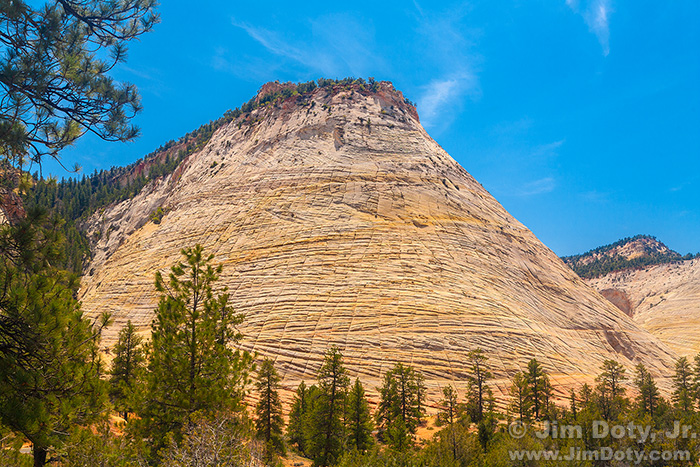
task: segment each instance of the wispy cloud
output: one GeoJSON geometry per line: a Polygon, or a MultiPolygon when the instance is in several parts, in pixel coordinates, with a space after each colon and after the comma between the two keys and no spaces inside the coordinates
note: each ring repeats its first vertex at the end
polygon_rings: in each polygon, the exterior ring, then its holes
{"type": "Polygon", "coordinates": [[[552,177],[545,177],[525,184],[520,191],[520,196],[531,196],[543,194],[551,192],[556,188],[556,180],[552,177]]]}
{"type": "Polygon", "coordinates": [[[610,16],[613,11],[609,0],[566,0],[566,3],[572,11],[582,16],[588,26],[590,31],[595,34],[603,50],[603,54],[607,57],[610,51],[609,40],[610,33],[609,20],[610,16]]]}
{"type": "Polygon", "coordinates": [[[559,148],[561,148],[565,142],[565,138],[554,142],[540,145],[534,148],[531,154],[531,158],[536,159],[547,159],[557,157],[559,148]]]}
{"type": "Polygon", "coordinates": [[[420,87],[421,93],[417,100],[419,112],[424,126],[434,128],[439,127],[446,128],[459,110],[465,97],[479,98],[480,88],[476,65],[479,59],[473,51],[473,36],[477,35],[477,31],[470,29],[463,24],[469,10],[467,3],[437,13],[424,10],[416,0],[413,1],[417,15],[417,31],[425,49],[426,65],[430,66],[435,76],[430,82],[420,87]]]}
{"type": "Polygon", "coordinates": [[[453,106],[456,100],[460,99],[464,93],[478,86],[476,77],[470,74],[458,74],[451,78],[437,79],[427,85],[422,87],[422,93],[418,100],[418,106],[423,124],[427,127],[432,127],[436,125],[440,119],[445,119],[444,110],[446,106],[453,106]]]}
{"type": "MultiPolygon", "coordinates": [[[[298,70],[300,75],[320,75],[328,77],[364,76],[384,66],[384,60],[373,52],[375,48],[374,31],[370,23],[357,18],[350,14],[336,13],[308,20],[308,36],[302,39],[287,35],[282,32],[257,26],[232,19],[232,24],[242,30],[278,60],[260,60],[243,67],[255,75],[276,74],[282,68],[288,76],[298,70]]],[[[212,66],[216,69],[236,73],[240,71],[240,62],[233,63],[226,49],[219,47],[212,59],[212,66]]]]}

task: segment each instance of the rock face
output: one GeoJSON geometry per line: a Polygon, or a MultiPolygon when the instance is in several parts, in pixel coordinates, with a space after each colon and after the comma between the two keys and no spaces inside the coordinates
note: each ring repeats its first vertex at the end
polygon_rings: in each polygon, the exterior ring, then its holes
{"type": "Polygon", "coordinates": [[[673,356],[669,349],[588,286],[506,210],[423,130],[411,105],[388,83],[381,83],[376,92],[365,92],[353,86],[317,89],[310,94],[269,105],[218,130],[204,149],[185,160],[176,173],[147,186],[139,195],[96,214],[88,221],[95,254],[83,280],[80,296],[88,315],[110,310],[117,319],[103,343],[113,345],[119,328],[128,319],[145,330],[150,323],[157,298],[153,285],[155,271],[165,271],[180,258],[180,248],[200,243],[224,265],[221,283],[229,288],[234,306],[246,314],[243,347],[273,357],[289,389],[303,379],[312,381],[328,346],[338,345],[349,369],[371,388],[379,385],[384,372],[399,360],[423,371],[432,394],[449,381],[463,387],[468,369],[466,353],[477,346],[487,351],[499,391],[506,392],[509,377],[536,356],[552,374],[555,386],[587,381],[598,372],[603,359],[614,358],[629,367],[643,361],[655,375],[668,374],[673,356]],[[148,220],[150,212],[162,206],[167,212],[158,226],[148,220]]]}
{"type": "Polygon", "coordinates": [[[629,316],[633,316],[634,309],[625,291],[613,288],[601,289],[600,293],[613,304],[627,315],[629,316]]]}
{"type": "Polygon", "coordinates": [[[656,336],[670,347],[677,355],[693,356],[700,352],[700,258],[669,264],[658,265],[639,270],[630,270],[611,273],[600,278],[588,280],[589,284],[600,291],[613,290],[628,297],[634,319],[640,326],[656,336]]]}

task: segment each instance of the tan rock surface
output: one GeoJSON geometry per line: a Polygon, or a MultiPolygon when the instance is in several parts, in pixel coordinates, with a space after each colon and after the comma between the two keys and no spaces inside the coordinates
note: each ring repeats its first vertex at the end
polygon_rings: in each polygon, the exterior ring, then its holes
{"type": "Polygon", "coordinates": [[[487,350],[500,392],[507,390],[507,378],[536,356],[552,373],[555,386],[590,380],[606,358],[615,358],[630,367],[641,360],[656,374],[667,373],[673,357],[669,350],[583,282],[562,261],[509,213],[422,129],[412,108],[385,82],[378,93],[366,96],[352,90],[332,94],[317,89],[312,96],[313,106],[285,102],[280,109],[270,107],[253,111],[254,125],[233,123],[218,130],[204,150],[189,157],[174,175],[146,187],[137,197],[107,209],[90,220],[91,235],[98,240],[79,295],[89,315],[111,310],[117,321],[104,338],[106,346],[114,343],[119,327],[129,319],[145,330],[150,323],[156,301],[154,274],[178,261],[180,248],[200,243],[225,266],[221,282],[229,287],[236,308],[246,314],[244,347],[274,358],[288,388],[313,379],[328,346],[338,344],[353,375],[359,375],[370,389],[378,385],[384,372],[398,360],[415,366],[422,371],[433,394],[448,381],[463,387],[467,371],[466,352],[477,347],[487,350]],[[148,214],[160,205],[169,210],[159,226],[148,221],[148,214]]]}
{"type": "Polygon", "coordinates": [[[621,291],[629,297],[633,319],[643,328],[656,336],[679,355],[693,356],[700,352],[700,258],[669,264],[658,265],[639,270],[630,270],[612,273],[602,277],[587,281],[597,290],[610,289],[621,291]]]}

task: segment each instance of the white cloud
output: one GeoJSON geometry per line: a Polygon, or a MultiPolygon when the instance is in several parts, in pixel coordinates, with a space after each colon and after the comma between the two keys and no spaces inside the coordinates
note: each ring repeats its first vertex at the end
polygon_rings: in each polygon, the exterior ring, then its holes
{"type": "MultiPolygon", "coordinates": [[[[232,20],[233,25],[245,31],[247,35],[261,45],[271,54],[282,59],[276,64],[268,64],[267,68],[274,70],[281,68],[289,71],[290,67],[283,64],[291,62],[302,67],[302,74],[312,73],[327,77],[364,76],[384,67],[384,61],[373,52],[375,49],[374,32],[370,24],[360,20],[349,14],[338,13],[323,16],[309,20],[309,28],[310,36],[303,40],[287,36],[279,32],[232,20]]],[[[230,69],[227,58],[217,52],[212,62],[213,66],[218,69],[230,69]]]]}
{"type": "Polygon", "coordinates": [[[556,180],[552,177],[546,177],[528,183],[524,185],[520,192],[520,196],[530,196],[548,193],[553,191],[556,187],[556,180]]]}
{"type": "Polygon", "coordinates": [[[421,45],[424,49],[425,63],[420,65],[427,67],[434,77],[427,84],[420,87],[421,93],[417,99],[418,109],[423,125],[430,128],[447,127],[460,109],[465,97],[479,98],[480,92],[479,80],[475,64],[481,59],[472,52],[473,46],[471,38],[479,33],[465,26],[463,22],[469,10],[467,3],[438,13],[427,12],[414,0],[414,5],[417,12],[417,32],[421,40],[421,45]]]}
{"type": "Polygon", "coordinates": [[[463,74],[450,78],[438,79],[434,80],[422,88],[423,92],[419,98],[417,103],[423,125],[427,127],[433,127],[437,125],[439,121],[445,117],[443,112],[454,107],[455,103],[462,98],[464,94],[473,91],[478,84],[475,76],[468,74],[463,74]]]}
{"type": "Polygon", "coordinates": [[[603,53],[606,57],[610,51],[609,41],[610,31],[609,20],[610,16],[613,11],[609,0],[566,0],[566,3],[572,11],[582,16],[588,26],[589,30],[596,36],[603,50],[603,53]]]}

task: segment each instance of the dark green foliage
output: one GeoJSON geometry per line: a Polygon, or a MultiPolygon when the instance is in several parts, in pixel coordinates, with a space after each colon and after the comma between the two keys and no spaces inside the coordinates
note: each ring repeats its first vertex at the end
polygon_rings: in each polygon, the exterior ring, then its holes
{"type": "Polygon", "coordinates": [[[13,432],[9,432],[0,425],[0,454],[0,467],[30,467],[33,465],[33,461],[31,457],[20,452],[25,439],[20,436],[16,436],[13,432]]]}
{"type": "Polygon", "coordinates": [[[259,399],[255,409],[255,429],[257,437],[265,443],[265,458],[269,464],[279,455],[284,455],[285,453],[282,431],[284,424],[282,416],[282,405],[279,397],[280,379],[271,360],[264,359],[258,370],[256,386],[259,399]]]}
{"type": "Polygon", "coordinates": [[[160,273],[156,273],[156,289],[161,295],[153,322],[147,380],[146,400],[140,414],[139,424],[143,434],[154,439],[154,447],[160,448],[168,435],[173,435],[176,442],[180,442],[183,426],[192,421],[195,412],[204,416],[219,411],[241,411],[252,362],[250,355],[232,348],[242,337],[235,327],[243,321],[243,316],[234,312],[228,302],[229,296],[225,288],[215,295],[213,289],[222,268],[212,266],[213,255],[206,256],[201,245],[181,250],[185,262],[173,265],[167,281],[160,273]]]}
{"type": "Polygon", "coordinates": [[[686,357],[681,357],[676,361],[675,368],[675,373],[673,377],[673,386],[674,390],[672,399],[676,407],[683,412],[690,412],[694,411],[694,400],[696,392],[693,383],[693,377],[690,363],[686,357]]]}
{"type": "Polygon", "coordinates": [[[143,376],[146,360],[145,352],[142,346],[143,338],[136,333],[136,329],[130,321],[120,330],[118,340],[113,349],[114,356],[110,376],[110,395],[116,408],[127,422],[129,413],[133,413],[138,393],[138,384],[143,376]]]}
{"type": "Polygon", "coordinates": [[[647,235],[637,235],[633,237],[625,238],[609,245],[602,246],[582,254],[564,257],[561,258],[582,278],[593,278],[602,276],[611,272],[627,269],[636,269],[657,264],[663,264],[700,257],[700,253],[696,255],[689,254],[684,256],[670,250],[665,254],[648,248],[645,254],[629,260],[619,255],[604,255],[609,251],[636,240],[645,239],[656,241],[655,237],[647,235]],[[592,260],[588,260],[595,255],[603,256],[592,260]]]}
{"type": "Polygon", "coordinates": [[[48,221],[41,210],[33,209],[16,225],[3,224],[0,228],[0,341],[0,422],[16,432],[22,434],[33,443],[36,465],[44,465],[48,448],[61,445],[69,428],[76,424],[88,423],[101,414],[105,403],[105,385],[100,381],[101,365],[97,344],[101,328],[107,324],[108,317],[103,317],[97,326],[84,318],[74,297],[78,284],[76,276],[52,266],[60,258],[61,248],[60,221],[48,221]]]}
{"type": "Polygon", "coordinates": [[[116,83],[108,74],[117,63],[125,61],[127,42],[150,30],[159,19],[154,11],[156,0],[123,0],[105,1],[61,0],[44,3],[14,0],[0,3],[0,45],[3,51],[0,61],[0,153],[17,167],[22,167],[27,156],[34,162],[40,163],[42,156],[56,157],[60,150],[70,145],[83,134],[90,132],[107,141],[128,141],[137,136],[138,130],[128,122],[140,108],[140,99],[134,85],[116,83]]]}
{"type": "Polygon", "coordinates": [[[349,383],[349,379],[344,368],[340,351],[335,347],[330,348],[318,373],[318,395],[311,401],[305,429],[307,454],[313,459],[315,466],[328,466],[336,464],[341,455],[346,435],[343,417],[349,383]]]}
{"type": "Polygon", "coordinates": [[[647,415],[654,417],[658,409],[660,396],[657,386],[653,378],[644,365],[640,363],[636,367],[636,373],[634,383],[637,389],[638,393],[636,400],[637,409],[642,416],[647,415]]]}
{"type": "Polygon", "coordinates": [[[290,409],[289,418],[289,422],[287,430],[287,436],[290,443],[298,449],[301,454],[306,455],[305,432],[305,425],[308,414],[309,396],[309,392],[303,380],[298,387],[290,409]]]}
{"type": "Polygon", "coordinates": [[[551,396],[552,388],[547,374],[536,359],[532,359],[528,364],[527,372],[525,374],[525,378],[527,385],[527,389],[528,405],[531,409],[533,418],[537,420],[542,416],[546,415],[549,408],[549,404],[551,396]]]}
{"type": "Polygon", "coordinates": [[[127,437],[118,437],[111,434],[109,423],[103,422],[96,427],[88,428],[78,426],[72,427],[65,443],[57,454],[60,459],[60,467],[132,467],[144,465],[144,461],[138,443],[132,443],[127,437]]]}
{"type": "Polygon", "coordinates": [[[603,372],[596,378],[597,384],[596,389],[598,400],[598,404],[601,414],[605,420],[612,420],[619,416],[626,404],[624,398],[625,390],[622,384],[626,379],[626,371],[624,367],[616,361],[610,360],[605,360],[602,368],[603,372]]]}
{"type": "Polygon", "coordinates": [[[468,385],[467,404],[467,412],[472,422],[479,423],[484,418],[485,412],[491,410],[493,406],[493,397],[491,389],[487,386],[487,381],[492,378],[492,373],[488,370],[487,365],[488,358],[481,348],[468,352],[468,358],[470,366],[470,372],[467,376],[468,385]]]}
{"type": "Polygon", "coordinates": [[[529,391],[529,386],[526,374],[522,372],[517,372],[513,378],[512,384],[509,391],[510,393],[511,401],[509,409],[518,421],[522,422],[529,421],[532,416],[532,400],[529,391]]]}
{"type": "Polygon", "coordinates": [[[358,377],[348,394],[347,407],[347,416],[346,421],[348,437],[347,442],[347,447],[362,452],[368,450],[373,444],[372,432],[373,426],[368,403],[365,394],[364,389],[358,377]]]}
{"type": "Polygon", "coordinates": [[[456,391],[453,386],[448,385],[443,388],[443,398],[440,402],[440,410],[437,417],[437,425],[440,426],[450,425],[454,423],[458,420],[460,413],[460,408],[458,404],[458,396],[456,391]]]}
{"type": "Polygon", "coordinates": [[[380,400],[375,417],[378,425],[380,439],[389,444],[395,449],[402,450],[408,449],[412,444],[412,437],[415,433],[424,416],[424,399],[425,391],[422,375],[409,366],[398,363],[385,374],[383,384],[380,390],[380,400]]]}

